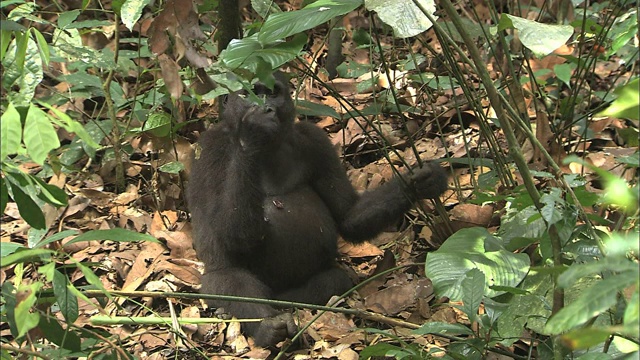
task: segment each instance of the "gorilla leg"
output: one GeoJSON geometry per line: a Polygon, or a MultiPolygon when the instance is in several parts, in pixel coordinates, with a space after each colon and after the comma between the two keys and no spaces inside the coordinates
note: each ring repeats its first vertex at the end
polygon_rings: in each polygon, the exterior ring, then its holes
{"type": "Polygon", "coordinates": [[[297,288],[287,290],[275,295],[276,299],[287,301],[299,302],[311,304],[324,305],[333,296],[342,294],[354,286],[353,282],[346,272],[336,266],[315,275],[311,278],[303,285],[297,288]]]}
{"type": "MultiPolygon", "coordinates": [[[[246,333],[254,338],[256,345],[264,347],[274,345],[288,337],[292,336],[297,332],[297,328],[290,313],[281,313],[269,305],[232,301],[221,301],[215,300],[206,302],[211,306],[222,307],[228,312],[238,318],[265,318],[261,323],[243,323],[242,327],[246,333]]],[[[261,298],[265,299],[272,298],[270,289],[247,270],[239,268],[228,268],[203,274],[201,293],[247,297],[261,298]]]]}

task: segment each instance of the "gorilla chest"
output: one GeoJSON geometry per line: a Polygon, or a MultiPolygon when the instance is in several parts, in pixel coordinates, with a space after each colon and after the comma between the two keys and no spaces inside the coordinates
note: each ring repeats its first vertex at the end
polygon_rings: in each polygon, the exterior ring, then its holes
{"type": "Polygon", "coordinates": [[[261,185],[266,196],[263,203],[264,217],[267,223],[266,246],[283,246],[290,247],[299,244],[305,244],[306,250],[311,251],[309,247],[328,248],[335,247],[337,232],[336,226],[329,209],[311,185],[311,180],[303,164],[298,163],[299,166],[287,166],[276,169],[272,168],[269,176],[263,176],[261,185]]]}

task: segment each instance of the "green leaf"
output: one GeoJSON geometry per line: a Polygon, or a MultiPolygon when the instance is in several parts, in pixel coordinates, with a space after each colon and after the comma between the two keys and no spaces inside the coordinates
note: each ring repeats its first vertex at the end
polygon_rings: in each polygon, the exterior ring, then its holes
{"type": "Polygon", "coordinates": [[[8,189],[6,184],[4,178],[0,178],[0,213],[4,213],[7,204],[9,199],[8,189]]]}
{"type": "MultiPolygon", "coordinates": [[[[57,109],[46,103],[38,101],[38,103],[54,113],[55,117],[47,114],[50,121],[62,127],[67,131],[71,133],[74,133],[79,136],[86,146],[88,146],[94,149],[98,149],[100,146],[83,126],[81,123],[73,119],[65,113],[57,109]]],[[[104,133],[101,135],[104,136],[104,133]]]]}
{"type": "Polygon", "coordinates": [[[77,235],[79,231],[77,230],[64,230],[49,237],[35,244],[34,248],[40,248],[59,240],[61,240],[67,237],[77,235]]]}
{"type": "Polygon", "coordinates": [[[561,25],[543,24],[538,22],[507,14],[502,14],[497,29],[501,31],[507,28],[514,28],[518,30],[519,38],[523,45],[533,52],[539,58],[546,56],[566,43],[569,38],[573,35],[574,29],[571,25],[561,25]]]}
{"type": "Polygon", "coordinates": [[[43,72],[42,61],[38,47],[34,40],[24,33],[11,43],[4,59],[2,63],[4,67],[4,73],[2,77],[2,84],[6,89],[17,88],[19,91],[8,91],[8,97],[17,108],[29,106],[34,96],[36,87],[43,80],[43,72]]]}
{"type": "Polygon", "coordinates": [[[639,107],[640,109],[640,78],[636,77],[623,86],[616,88],[614,91],[617,97],[608,108],[596,115],[599,116],[609,116],[619,118],[624,118],[634,120],[640,120],[639,107]]]}
{"type": "Polygon", "coordinates": [[[40,56],[43,61],[44,67],[49,66],[50,58],[50,53],[48,44],[45,39],[43,35],[37,29],[32,27],[30,30],[33,33],[37,43],[40,56]]]}
{"type": "Polygon", "coordinates": [[[143,234],[120,228],[113,228],[115,229],[101,230],[95,230],[89,231],[67,242],[68,245],[78,242],[85,241],[98,241],[107,240],[119,242],[124,242],[147,241],[161,243],[152,236],[147,234],[143,234]]]}
{"type": "Polygon", "coordinates": [[[597,328],[590,328],[582,328],[571,331],[561,336],[562,344],[571,350],[584,349],[590,348],[602,343],[609,338],[613,331],[597,328]]]}
{"type": "Polygon", "coordinates": [[[475,322],[477,317],[479,307],[482,301],[484,295],[485,281],[485,276],[483,272],[476,268],[473,268],[466,273],[461,283],[462,300],[463,304],[460,308],[468,317],[471,322],[475,322]]]}
{"type": "Polygon", "coordinates": [[[19,113],[10,101],[5,111],[0,118],[0,160],[6,159],[9,155],[16,154],[19,149],[22,136],[22,127],[19,113]]]}
{"type": "Polygon", "coordinates": [[[637,338],[640,334],[640,329],[636,326],[639,322],[640,318],[639,289],[638,291],[637,287],[631,298],[627,303],[626,309],[624,313],[623,320],[625,325],[632,325],[632,331],[629,335],[637,338]]]}
{"type": "Polygon", "coordinates": [[[559,334],[580,325],[601,314],[616,304],[618,292],[628,287],[638,283],[638,279],[628,273],[625,273],[617,275],[611,276],[596,283],[592,286],[582,291],[580,295],[575,301],[561,309],[560,311],[550,318],[545,327],[545,332],[552,334],[559,334]]]}
{"type": "Polygon", "coordinates": [[[23,336],[30,330],[36,327],[39,321],[39,313],[31,310],[37,299],[37,292],[42,287],[42,283],[36,282],[29,285],[20,285],[16,298],[18,301],[16,305],[14,314],[16,325],[18,331],[17,338],[21,338],[23,336]]]}
{"type": "Polygon", "coordinates": [[[341,116],[331,107],[327,105],[317,103],[305,100],[298,100],[296,103],[296,108],[299,115],[306,116],[326,117],[327,116],[337,119],[341,116]]]}
{"type": "MultiPolygon", "coordinates": [[[[88,267],[79,262],[74,259],[71,259],[82,272],[88,282],[106,295],[110,299],[112,300],[112,297],[108,291],[104,287],[99,277],[88,267]]],[[[83,294],[83,299],[91,303],[83,294]]],[[[76,287],[71,287],[74,289],[76,287]]]]}
{"type": "Polygon", "coordinates": [[[587,263],[574,263],[558,277],[558,286],[562,288],[567,288],[573,285],[580,278],[609,271],[622,273],[627,271],[630,275],[635,272],[637,277],[638,272],[639,272],[637,264],[623,256],[609,256],[600,260],[587,263]]]}
{"type": "Polygon", "coordinates": [[[31,197],[25,194],[18,183],[12,183],[8,177],[9,182],[7,183],[11,185],[11,192],[13,196],[13,199],[16,203],[21,217],[32,227],[40,229],[45,228],[46,224],[44,215],[39,205],[34,202],[31,197]]]}
{"type": "Polygon", "coordinates": [[[54,254],[54,252],[50,250],[46,249],[31,249],[21,248],[15,252],[9,255],[2,257],[0,260],[2,267],[6,267],[18,263],[23,263],[38,260],[43,256],[50,256],[54,254]]]}
{"type": "Polygon", "coordinates": [[[42,316],[38,324],[38,327],[44,335],[46,339],[59,346],[62,348],[74,351],[81,351],[81,338],[76,333],[69,330],[68,327],[65,331],[55,318],[42,316]]]}
{"type": "Polygon", "coordinates": [[[465,275],[470,269],[477,268],[485,274],[484,294],[490,298],[504,293],[488,288],[495,285],[515,287],[524,279],[529,269],[529,257],[525,254],[514,254],[505,250],[500,239],[490,235],[486,228],[472,228],[462,229],[450,237],[438,250],[427,255],[425,270],[428,277],[432,280],[435,291],[440,296],[445,296],[457,300],[462,298],[461,282],[465,275]]]}
{"type": "Polygon", "coordinates": [[[67,205],[67,196],[65,192],[57,186],[50,184],[45,183],[42,179],[36,177],[29,174],[25,174],[30,177],[31,177],[36,184],[35,184],[39,192],[37,197],[48,203],[58,207],[67,205]]]}
{"type": "Polygon", "coordinates": [[[52,284],[55,297],[61,312],[67,322],[72,323],[78,318],[78,299],[69,291],[69,281],[63,273],[57,270],[55,270],[52,284]]]}
{"type": "Polygon", "coordinates": [[[143,126],[142,130],[149,132],[155,136],[160,137],[165,137],[170,134],[171,130],[172,117],[168,113],[164,112],[154,112],[149,115],[143,126]]]}
{"type": "Polygon", "coordinates": [[[16,243],[12,242],[0,242],[0,257],[4,257],[11,254],[15,252],[19,249],[25,249],[25,247],[21,244],[16,243]]]}
{"type": "Polygon", "coordinates": [[[123,4],[120,10],[120,13],[123,24],[132,32],[133,27],[140,17],[142,13],[143,8],[151,2],[151,0],[126,0],[123,4]]]}
{"type": "Polygon", "coordinates": [[[167,173],[173,174],[177,174],[181,171],[184,170],[184,164],[183,164],[179,162],[171,162],[164,164],[158,168],[158,170],[167,173]]]}
{"type": "Polygon", "coordinates": [[[54,185],[48,184],[41,179],[32,175],[23,172],[18,169],[13,169],[5,171],[6,178],[13,184],[29,195],[32,200],[37,203],[41,200],[56,206],[63,206],[67,204],[67,197],[65,192],[61,189],[54,185]]]}
{"type": "Polygon", "coordinates": [[[431,334],[444,334],[457,336],[458,335],[468,335],[470,336],[474,334],[469,328],[463,325],[459,324],[452,324],[441,322],[434,321],[423,324],[419,329],[413,330],[413,333],[422,335],[431,334]]]}
{"type": "Polygon", "coordinates": [[[251,0],[251,6],[263,19],[268,17],[269,13],[277,13],[282,12],[278,6],[276,5],[274,1],[270,0],[251,0]]]}
{"type": "Polygon", "coordinates": [[[331,0],[319,0],[306,6],[301,10],[285,12],[271,15],[265,22],[258,35],[257,40],[264,45],[270,44],[274,42],[316,27],[326,22],[335,17],[348,13],[362,5],[362,0],[343,0],[339,1],[331,0]]]}
{"type": "Polygon", "coordinates": [[[573,74],[574,69],[577,67],[576,64],[570,63],[565,63],[563,64],[555,65],[553,69],[556,77],[560,80],[570,88],[571,88],[571,78],[573,74]]]}
{"type": "Polygon", "coordinates": [[[60,29],[66,29],[68,26],[70,24],[76,20],[81,11],[79,9],[75,9],[73,10],[65,11],[60,13],[58,16],[57,24],[60,29]]]}
{"type": "MultiPolygon", "coordinates": [[[[393,29],[395,37],[406,38],[415,36],[431,28],[433,24],[417,5],[411,0],[365,0],[365,7],[371,11],[375,11],[382,21],[393,29]]],[[[422,7],[435,19],[439,18],[435,15],[436,8],[434,0],[418,0],[422,7]]]]}
{"type": "Polygon", "coordinates": [[[273,44],[263,45],[258,41],[257,34],[252,35],[252,36],[238,40],[232,40],[226,49],[221,52],[220,57],[227,68],[232,69],[243,68],[255,73],[260,59],[270,64],[272,69],[276,69],[283,64],[295,58],[301,51],[307,40],[305,34],[299,34],[289,41],[283,41],[273,44]]]}
{"type": "Polygon", "coordinates": [[[51,282],[53,281],[55,272],[56,270],[56,264],[54,261],[50,261],[39,267],[38,266],[37,272],[45,276],[46,281],[51,282]]]}
{"type": "Polygon", "coordinates": [[[27,114],[24,130],[24,142],[30,157],[38,164],[42,165],[47,157],[48,153],[53,149],[60,147],[60,143],[57,134],[46,113],[32,103],[27,114]]]}

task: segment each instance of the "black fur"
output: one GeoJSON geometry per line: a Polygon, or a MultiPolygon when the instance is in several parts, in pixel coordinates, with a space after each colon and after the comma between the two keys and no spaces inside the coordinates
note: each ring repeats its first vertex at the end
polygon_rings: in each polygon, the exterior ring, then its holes
{"type": "MultiPolygon", "coordinates": [[[[360,242],[372,237],[399,220],[417,198],[435,198],[446,189],[446,173],[433,163],[416,170],[408,180],[408,189],[399,178],[359,196],[354,190],[334,149],[324,132],[313,124],[302,122],[294,123],[295,112],[287,84],[279,74],[273,92],[258,83],[255,89],[256,94],[265,98],[265,106],[254,105],[238,94],[228,96],[221,124],[204,133],[200,139],[201,157],[194,161],[187,195],[195,231],[195,246],[199,257],[205,265],[201,292],[206,293],[278,299],[324,305],[332,295],[343,293],[353,285],[349,277],[335,265],[337,234],[351,242],[360,242]]],[[[269,318],[265,321],[242,326],[262,346],[273,345],[296,332],[291,314],[281,312],[269,306],[237,302],[211,302],[212,306],[222,307],[238,318],[269,318]]]]}

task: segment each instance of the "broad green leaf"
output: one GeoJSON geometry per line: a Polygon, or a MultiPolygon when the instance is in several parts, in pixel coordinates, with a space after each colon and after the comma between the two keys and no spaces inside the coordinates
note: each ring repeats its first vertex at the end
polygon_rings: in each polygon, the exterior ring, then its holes
{"type": "Polygon", "coordinates": [[[60,147],[60,143],[57,134],[46,113],[36,106],[32,104],[29,109],[26,118],[24,129],[24,142],[30,157],[38,164],[42,165],[47,157],[48,153],[53,149],[60,147]]]}
{"type": "Polygon", "coordinates": [[[475,322],[477,317],[479,307],[483,299],[485,286],[485,276],[483,272],[476,268],[474,268],[466,272],[461,283],[462,300],[463,304],[460,308],[468,317],[471,322],[475,322]]]}
{"type": "Polygon", "coordinates": [[[323,117],[328,116],[336,119],[340,119],[340,115],[331,107],[327,105],[317,103],[305,100],[298,100],[296,103],[296,108],[299,115],[306,116],[310,116],[323,117]]]}
{"type": "Polygon", "coordinates": [[[36,244],[35,244],[34,248],[41,248],[56,241],[61,240],[67,237],[76,235],[78,234],[78,230],[65,230],[50,236],[41,241],[36,244]]]}
{"type": "MultiPolygon", "coordinates": [[[[104,310],[97,304],[89,299],[84,293],[79,290],[71,283],[69,285],[69,290],[79,299],[83,301],[87,304],[94,307],[97,310],[104,313],[104,310]]],[[[107,298],[113,300],[112,296],[102,287],[96,285],[95,288],[100,289],[104,292],[107,298]]],[[[94,276],[89,279],[86,280],[90,282],[96,279],[100,279],[92,272],[90,273],[94,276]]],[[[87,267],[84,267],[85,271],[91,271],[91,269],[87,267]]],[[[78,262],[75,263],[78,264],[78,262]]]]}
{"type": "Polygon", "coordinates": [[[613,92],[618,96],[607,109],[598,114],[598,116],[607,116],[621,118],[625,118],[633,120],[640,120],[639,107],[640,109],[640,78],[637,77],[630,81],[625,85],[617,88],[613,92]]]}
{"type": "MultiPolygon", "coordinates": [[[[79,262],[74,259],[71,259],[82,272],[88,282],[99,290],[103,292],[108,298],[112,300],[112,297],[108,291],[104,287],[99,277],[88,267],[79,262]]],[[[87,298],[83,295],[82,299],[91,303],[87,298]]],[[[76,289],[73,286],[72,289],[76,289]]]]}
{"type": "Polygon", "coordinates": [[[59,346],[64,349],[67,349],[73,351],[81,351],[81,345],[82,341],[80,337],[68,327],[68,328],[64,330],[56,318],[42,316],[38,324],[38,329],[42,331],[46,339],[59,346]]]}
{"type": "Polygon", "coordinates": [[[623,318],[625,325],[631,325],[633,330],[629,335],[637,338],[640,334],[640,329],[636,326],[639,322],[640,318],[640,312],[639,291],[637,287],[631,298],[627,303],[627,306],[623,318]]]}
{"type": "Polygon", "coordinates": [[[560,311],[550,318],[545,327],[545,332],[552,334],[559,334],[580,325],[601,314],[616,304],[618,292],[630,286],[638,284],[638,279],[628,273],[625,273],[617,275],[611,276],[597,282],[592,286],[582,291],[580,295],[575,301],[561,309],[560,311]]]}
{"type": "MultiPolygon", "coordinates": [[[[12,31],[7,27],[8,23],[12,23],[18,26],[22,26],[14,22],[10,22],[2,20],[0,20],[0,62],[4,63],[4,59],[8,48],[11,42],[12,36],[12,31]]],[[[25,30],[20,30],[23,31],[25,30]]]]}
{"type": "Polygon", "coordinates": [[[4,67],[4,73],[2,77],[2,85],[7,89],[16,88],[20,90],[16,91],[8,91],[8,97],[16,107],[28,107],[34,96],[36,87],[43,80],[43,67],[39,49],[35,41],[26,34],[17,37],[18,41],[16,46],[16,40],[12,41],[2,63],[4,67]]]}
{"type": "Polygon", "coordinates": [[[74,120],[66,114],[55,108],[54,108],[47,104],[41,102],[37,102],[44,106],[54,113],[55,117],[47,114],[50,121],[64,128],[69,132],[78,135],[85,145],[95,149],[97,149],[101,146],[95,142],[88,132],[79,121],[74,120]]]}
{"type": "Polygon", "coordinates": [[[21,217],[30,225],[35,228],[41,229],[46,227],[44,215],[39,205],[34,202],[31,197],[24,192],[19,185],[15,183],[11,183],[11,192],[13,196],[13,199],[16,203],[21,217]]]}
{"type": "Polygon", "coordinates": [[[35,28],[32,28],[29,30],[33,33],[37,43],[39,52],[40,52],[40,56],[43,61],[44,66],[46,67],[49,65],[50,59],[50,53],[48,44],[45,39],[41,32],[35,28]]]}
{"type": "Polygon", "coordinates": [[[123,24],[132,32],[133,27],[140,17],[142,13],[143,8],[151,2],[151,0],[126,0],[123,4],[120,10],[120,13],[123,24]]]}
{"type": "Polygon", "coordinates": [[[270,0],[251,0],[251,6],[263,19],[268,17],[269,13],[277,13],[282,12],[280,8],[276,5],[274,1],[270,0]]]}
{"type": "Polygon", "coordinates": [[[505,286],[514,287],[518,285],[526,275],[529,269],[529,257],[525,254],[514,254],[504,249],[501,240],[493,236],[484,228],[467,228],[459,231],[449,238],[438,250],[427,255],[425,270],[428,277],[432,280],[436,293],[440,296],[446,296],[452,299],[458,300],[462,298],[461,283],[469,269],[477,268],[485,274],[484,294],[490,298],[504,293],[490,289],[489,286],[505,286]]]}
{"type": "Polygon", "coordinates": [[[333,18],[347,13],[362,5],[362,0],[344,0],[340,1],[330,0],[319,0],[308,5],[301,10],[285,12],[274,14],[268,17],[258,35],[257,39],[261,44],[266,45],[313,28],[326,22],[333,18]]]}
{"type": "Polygon", "coordinates": [[[584,349],[590,348],[602,343],[610,337],[612,331],[600,328],[589,327],[573,330],[561,336],[562,344],[571,350],[584,349]]]}
{"type": "Polygon", "coordinates": [[[56,270],[56,263],[53,261],[49,262],[47,262],[43,265],[39,267],[37,271],[41,274],[45,276],[46,281],[51,282],[53,281],[55,272],[56,270]]]}
{"type": "MultiPolygon", "coordinates": [[[[16,289],[14,286],[12,281],[4,281],[1,285],[1,294],[3,299],[5,312],[2,320],[6,322],[9,326],[12,337],[16,337],[18,332],[15,319],[16,299],[16,289]]],[[[4,358],[1,360],[5,360],[4,358]]]]}
{"type": "Polygon", "coordinates": [[[502,14],[498,27],[500,31],[509,28],[513,28],[517,29],[519,38],[523,45],[533,52],[539,58],[546,56],[566,43],[569,38],[573,35],[574,29],[571,25],[561,25],[545,24],[515,16],[507,14],[502,14]]]}
{"type": "Polygon", "coordinates": [[[578,279],[583,277],[597,274],[608,271],[632,274],[635,272],[636,277],[638,274],[638,264],[629,260],[623,256],[609,256],[600,260],[587,263],[574,263],[558,277],[558,287],[567,288],[573,285],[578,279]]]}
{"type": "Polygon", "coordinates": [[[468,335],[470,336],[474,334],[469,328],[463,325],[459,324],[452,324],[441,322],[428,322],[423,325],[419,328],[413,331],[413,333],[422,335],[431,334],[444,334],[457,336],[458,335],[468,335]]]}
{"type": "MultiPolygon", "coordinates": [[[[95,20],[91,19],[93,20],[86,20],[76,21],[70,24],[66,27],[66,29],[70,29],[91,28],[99,28],[104,27],[111,26],[114,24],[110,21],[104,20],[95,20]]],[[[122,43],[124,39],[120,39],[122,43]]],[[[143,41],[147,39],[141,39],[143,41]]]]}
{"type": "Polygon", "coordinates": [[[551,314],[551,305],[550,300],[545,297],[551,292],[553,284],[553,276],[532,271],[525,279],[521,285],[522,289],[526,290],[529,294],[513,296],[507,303],[508,307],[503,312],[497,320],[497,327],[499,330],[500,337],[504,339],[500,342],[506,346],[509,346],[519,339],[525,327],[534,331],[541,330],[546,320],[551,314]]]}
{"type": "MultiPolygon", "coordinates": [[[[63,31],[55,28],[52,45],[56,47],[59,55],[64,57],[68,60],[70,69],[79,69],[83,71],[90,68],[99,68],[103,71],[108,71],[116,68],[112,53],[107,48],[100,51],[84,46],[78,29],[68,28],[63,31]]],[[[71,84],[76,85],[76,82],[70,81],[71,84]]]]}
{"type": "Polygon", "coordinates": [[[24,68],[24,64],[26,60],[28,43],[30,39],[28,35],[25,33],[23,34],[15,34],[16,47],[15,58],[15,69],[20,72],[22,72],[24,68]]]}
{"type": "Polygon", "coordinates": [[[41,200],[56,206],[63,206],[67,204],[67,197],[65,192],[61,189],[54,185],[47,184],[41,179],[32,175],[23,172],[18,169],[7,169],[5,172],[7,179],[13,184],[18,187],[30,197],[33,201],[37,203],[41,200]]]}
{"type": "Polygon", "coordinates": [[[180,162],[171,162],[164,164],[158,168],[158,170],[166,173],[177,174],[181,171],[184,170],[184,166],[185,165],[180,162]]]}
{"type": "Polygon", "coordinates": [[[22,263],[34,261],[38,259],[43,256],[50,256],[54,254],[54,252],[50,250],[46,249],[32,249],[20,248],[19,250],[9,255],[5,256],[0,259],[0,263],[2,267],[6,267],[18,263],[22,263]]]}
{"type": "Polygon", "coordinates": [[[168,113],[164,112],[154,112],[149,115],[143,126],[143,131],[148,131],[155,136],[160,137],[165,137],[169,135],[171,131],[171,127],[172,119],[168,113]]]}
{"type": "Polygon", "coordinates": [[[0,257],[4,257],[11,254],[15,252],[19,249],[24,249],[25,247],[21,244],[16,243],[12,242],[0,242],[0,257]]]}
{"type": "Polygon", "coordinates": [[[0,118],[0,159],[3,160],[7,158],[7,156],[18,153],[22,136],[22,127],[20,119],[20,115],[11,102],[9,102],[5,111],[0,118]]]}
{"type": "Polygon", "coordinates": [[[544,204],[543,208],[541,209],[540,213],[545,220],[548,225],[554,224],[560,221],[564,217],[560,209],[560,208],[564,203],[563,199],[559,195],[559,189],[553,187],[550,192],[551,193],[546,193],[541,196],[540,202],[544,204]]]}
{"type": "Polygon", "coordinates": [[[367,346],[360,352],[359,357],[360,359],[381,358],[391,358],[400,360],[403,359],[410,359],[414,358],[418,354],[414,354],[406,349],[403,349],[402,347],[386,343],[376,343],[378,344],[367,346]]]}
{"type": "Polygon", "coordinates": [[[36,186],[38,189],[38,198],[44,201],[57,207],[63,206],[67,205],[67,195],[63,190],[58,187],[54,185],[48,184],[41,179],[37,177],[27,174],[29,176],[37,183],[36,186]]]}
{"type": "Polygon", "coordinates": [[[260,58],[271,65],[272,69],[276,69],[283,64],[295,58],[301,51],[307,40],[305,35],[299,34],[289,41],[281,41],[274,44],[263,45],[258,41],[257,34],[240,40],[232,40],[226,49],[222,51],[220,57],[223,61],[226,67],[231,69],[244,68],[249,70],[255,74],[260,58]]]}
{"type": "Polygon", "coordinates": [[[6,184],[4,178],[0,178],[0,213],[4,213],[7,204],[9,199],[8,189],[6,184]]]}
{"type": "Polygon", "coordinates": [[[560,80],[570,88],[571,88],[571,79],[574,71],[577,65],[573,63],[562,63],[564,64],[555,65],[553,69],[556,77],[560,80]]]}
{"type": "Polygon", "coordinates": [[[77,298],[73,295],[69,289],[69,280],[64,274],[57,270],[55,270],[52,284],[55,297],[61,312],[67,322],[72,323],[78,318],[78,303],[77,298]]]}
{"type": "Polygon", "coordinates": [[[73,9],[75,10],[65,11],[60,13],[57,20],[58,28],[62,29],[66,29],[70,24],[76,20],[78,16],[81,12],[79,9],[73,9]]]}
{"type": "Polygon", "coordinates": [[[36,327],[39,321],[39,312],[31,312],[31,309],[36,302],[37,298],[37,293],[43,283],[35,282],[29,285],[21,285],[18,290],[20,296],[16,296],[16,299],[20,301],[16,303],[14,315],[17,328],[18,331],[17,338],[21,338],[23,336],[30,330],[36,327]]]}
{"type": "Polygon", "coordinates": [[[107,240],[119,242],[149,241],[159,243],[159,241],[152,236],[147,234],[143,234],[120,228],[113,228],[115,229],[101,230],[95,230],[89,231],[69,241],[67,244],[71,244],[83,241],[98,241],[107,240]]]}
{"type": "Polygon", "coordinates": [[[436,8],[434,0],[417,0],[422,9],[414,4],[414,0],[365,0],[365,7],[371,11],[375,11],[382,21],[392,28],[396,37],[401,38],[406,38],[417,35],[431,28],[433,24],[423,12],[422,8],[435,19],[439,18],[435,14],[436,8]]]}
{"type": "Polygon", "coordinates": [[[36,244],[42,240],[48,231],[48,229],[42,229],[30,228],[27,233],[27,247],[30,248],[36,248],[35,244],[36,244]]]}

